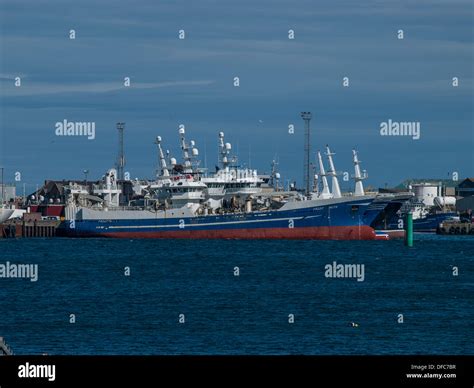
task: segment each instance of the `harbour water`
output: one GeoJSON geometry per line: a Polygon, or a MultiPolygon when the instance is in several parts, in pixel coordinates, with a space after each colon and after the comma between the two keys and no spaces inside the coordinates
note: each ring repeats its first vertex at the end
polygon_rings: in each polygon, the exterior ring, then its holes
{"type": "Polygon", "coordinates": [[[474,283],[474,238],[467,236],[416,235],[413,249],[405,247],[402,241],[293,241],[185,240],[49,239],[0,239],[0,262],[38,264],[38,280],[0,278],[0,298],[2,302],[0,332],[16,354],[147,354],[160,355],[183,354],[297,354],[320,355],[343,354],[474,354],[472,331],[474,319],[473,287],[474,283]],[[365,269],[364,282],[352,278],[326,278],[325,266],[334,262],[341,264],[363,264],[365,269]],[[130,268],[130,275],[126,276],[125,266],[130,268]],[[72,313],[76,323],[70,323],[72,313]]]}

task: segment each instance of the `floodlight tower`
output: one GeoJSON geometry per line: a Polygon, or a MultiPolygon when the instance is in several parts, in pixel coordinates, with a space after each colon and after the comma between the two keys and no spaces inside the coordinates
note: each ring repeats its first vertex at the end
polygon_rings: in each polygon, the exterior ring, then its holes
{"type": "Polygon", "coordinates": [[[124,180],[124,169],[125,165],[124,146],[124,133],[125,123],[123,122],[118,122],[116,125],[118,131],[119,137],[118,136],[119,143],[118,156],[117,165],[117,169],[118,179],[120,180],[124,180]]]}
{"type": "Polygon", "coordinates": [[[310,173],[311,175],[310,166],[310,156],[311,152],[310,133],[310,121],[312,117],[311,112],[301,112],[301,116],[305,123],[305,127],[304,136],[305,139],[304,144],[304,183],[305,195],[309,195],[311,187],[311,181],[310,173]]]}

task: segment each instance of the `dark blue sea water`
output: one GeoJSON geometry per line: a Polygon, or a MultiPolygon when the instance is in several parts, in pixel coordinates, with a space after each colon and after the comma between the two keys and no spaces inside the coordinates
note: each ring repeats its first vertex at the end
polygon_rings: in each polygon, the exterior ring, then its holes
{"type": "Polygon", "coordinates": [[[36,283],[25,279],[0,279],[0,298],[1,302],[0,333],[17,354],[323,354],[474,354],[474,238],[461,236],[417,236],[414,248],[406,248],[401,241],[343,242],[331,241],[216,241],[69,239],[34,239],[0,240],[0,262],[39,264],[39,278],[36,283]],[[326,278],[324,266],[335,261],[341,264],[365,264],[365,280],[326,278]],[[69,324],[70,314],[75,314],[77,323],[69,324]],[[185,314],[185,324],[178,323],[179,314],[185,314]],[[288,314],[294,314],[295,323],[288,323],[288,314]],[[125,266],[130,266],[130,276],[123,275],[125,266]],[[453,276],[453,265],[459,268],[459,276],[453,276]],[[240,276],[233,276],[236,265],[240,270],[240,276]],[[403,314],[404,323],[398,323],[398,314],[403,314]]]}

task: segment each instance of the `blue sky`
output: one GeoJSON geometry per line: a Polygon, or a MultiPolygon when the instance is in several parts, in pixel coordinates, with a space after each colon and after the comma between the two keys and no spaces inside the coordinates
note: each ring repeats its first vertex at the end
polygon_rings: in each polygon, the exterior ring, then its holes
{"type": "Polygon", "coordinates": [[[1,0],[0,31],[0,164],[4,166],[7,179],[12,181],[16,170],[22,173],[22,182],[32,188],[46,179],[81,178],[83,169],[90,169],[89,178],[98,178],[115,163],[117,151],[116,121],[126,121],[126,168],[133,178],[152,177],[156,166],[155,136],[162,135],[166,147],[179,156],[177,125],[186,124],[189,139],[194,139],[209,167],[215,165],[218,131],[223,130],[243,163],[263,171],[269,171],[271,160],[277,155],[284,179],[302,180],[303,123],[298,114],[305,109],[312,112],[313,150],[322,149],[327,142],[335,153],[336,170],[352,172],[351,149],[356,146],[372,186],[395,185],[409,177],[446,177],[455,170],[461,177],[474,176],[473,3],[469,0],[435,1],[312,1],[308,0],[236,1],[127,1],[1,0]],[[421,139],[379,136],[380,122],[388,120],[421,122],[421,139]],[[96,140],[77,137],[59,137],[55,135],[55,122],[64,120],[96,122],[96,140]],[[15,76],[22,77],[22,87],[14,87],[15,76]],[[341,85],[345,75],[351,80],[348,89],[341,85]],[[131,77],[130,88],[123,86],[123,77],[131,77]],[[452,88],[452,77],[459,77],[459,87],[452,88]],[[288,134],[288,124],[295,124],[295,135],[288,134]],[[178,40],[179,29],[185,30],[186,39],[178,40]],[[288,29],[295,31],[295,40],[288,40],[288,29]],[[76,30],[76,40],[69,40],[70,29],[76,30]],[[404,29],[404,40],[397,39],[398,29],[404,29]],[[234,76],[240,77],[240,87],[233,87],[234,76]]]}

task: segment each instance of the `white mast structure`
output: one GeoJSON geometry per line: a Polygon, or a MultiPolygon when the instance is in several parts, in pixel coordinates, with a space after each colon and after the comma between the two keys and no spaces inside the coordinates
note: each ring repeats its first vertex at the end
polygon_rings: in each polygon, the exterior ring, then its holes
{"type": "Polygon", "coordinates": [[[169,150],[166,150],[166,156],[168,159],[169,164],[172,169],[176,166],[177,162],[175,158],[171,155],[169,150]]]}
{"type": "Polygon", "coordinates": [[[159,153],[160,165],[161,169],[160,170],[161,176],[158,176],[158,178],[163,177],[168,177],[170,176],[166,161],[161,145],[162,140],[161,136],[157,136],[156,139],[155,144],[157,144],[159,153]]]}
{"type": "Polygon", "coordinates": [[[232,148],[231,143],[225,143],[224,140],[224,132],[219,132],[219,157],[220,167],[222,167],[228,173],[229,169],[230,162],[228,157],[232,148]]]}
{"type": "Polygon", "coordinates": [[[276,160],[272,160],[271,169],[272,167],[270,179],[271,181],[271,185],[274,189],[275,191],[279,191],[280,187],[279,183],[280,183],[281,176],[277,169],[278,162],[276,160]]]}
{"type": "Polygon", "coordinates": [[[331,153],[328,145],[326,145],[326,154],[328,158],[329,164],[329,168],[328,175],[332,176],[332,196],[335,198],[340,198],[342,197],[336,171],[334,165],[332,157],[336,153],[331,153]]]}
{"type": "Polygon", "coordinates": [[[326,176],[327,176],[324,167],[320,151],[318,151],[317,156],[318,154],[319,169],[320,171],[319,176],[321,177],[322,185],[323,183],[323,188],[319,196],[320,198],[324,199],[331,198],[332,196],[330,192],[329,187],[326,176]]]}
{"type": "Polygon", "coordinates": [[[183,152],[184,166],[184,174],[191,174],[194,172],[193,165],[193,158],[198,156],[199,154],[198,150],[195,146],[195,141],[191,140],[189,146],[186,142],[185,137],[185,131],[184,127],[180,127],[179,132],[181,140],[181,147],[183,152]]]}
{"type": "Polygon", "coordinates": [[[357,151],[353,149],[352,151],[353,155],[354,168],[355,172],[354,176],[355,184],[355,196],[361,196],[365,195],[365,192],[363,186],[362,180],[367,178],[367,174],[364,170],[364,175],[361,174],[360,166],[360,162],[358,159],[358,155],[357,151]]]}
{"type": "Polygon", "coordinates": [[[314,174],[313,185],[313,192],[314,192],[316,197],[320,196],[319,195],[319,176],[318,174],[314,174]]]}

